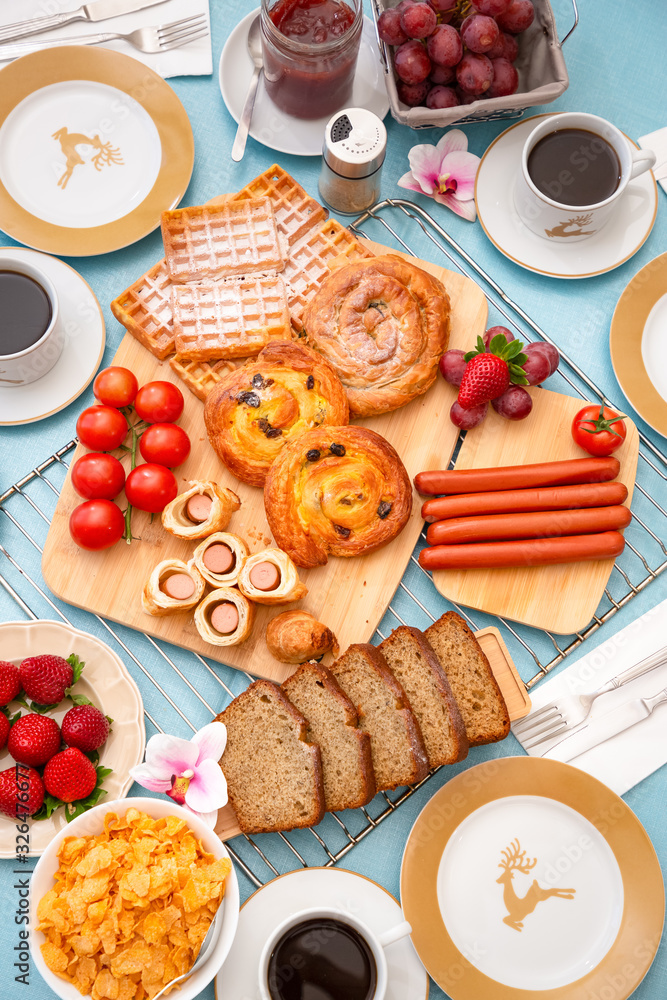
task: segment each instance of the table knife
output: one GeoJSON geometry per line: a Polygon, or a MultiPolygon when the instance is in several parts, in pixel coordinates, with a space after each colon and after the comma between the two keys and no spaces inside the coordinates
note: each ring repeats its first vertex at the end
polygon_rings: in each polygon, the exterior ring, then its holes
{"type": "Polygon", "coordinates": [[[628,702],[595,720],[583,724],[554,746],[550,748],[544,756],[562,762],[567,762],[643,721],[650,716],[656,707],[667,702],[667,688],[652,697],[640,698],[628,702]]]}
{"type": "Polygon", "coordinates": [[[166,0],[94,0],[94,2],[84,5],[77,9],[49,16],[38,17],[0,27],[0,42],[4,42],[58,27],[76,20],[95,22],[112,18],[127,13],[137,11],[166,2],[166,0]]]}

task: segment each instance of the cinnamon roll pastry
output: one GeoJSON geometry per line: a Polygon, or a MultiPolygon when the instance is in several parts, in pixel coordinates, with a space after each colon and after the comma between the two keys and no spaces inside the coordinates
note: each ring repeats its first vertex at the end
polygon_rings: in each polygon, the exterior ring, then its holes
{"type": "Polygon", "coordinates": [[[203,596],[205,588],[205,580],[192,562],[187,564],[180,560],[170,559],[159,563],[153,570],[143,589],[142,596],[142,606],[145,613],[155,616],[164,616],[191,610],[199,603],[203,596]]]}
{"type": "Polygon", "coordinates": [[[297,566],[308,568],[327,563],[328,555],[350,557],[373,551],[388,543],[402,530],[409,518],[412,506],[411,482],[395,449],[378,433],[360,426],[314,428],[286,444],[272,465],[265,484],[264,497],[267,520],[277,545],[289,555],[297,566]]]}
{"type": "Polygon", "coordinates": [[[447,293],[441,282],[428,273],[395,255],[386,255],[358,261],[339,268],[324,280],[306,308],[303,322],[308,344],[330,361],[337,373],[348,395],[351,417],[369,416],[397,409],[428,390],[436,378],[439,358],[448,346],[450,305],[447,293]]]}
{"type": "Polygon", "coordinates": [[[347,424],[348,420],[347,397],[339,379],[330,364],[318,353],[303,345],[286,341],[274,341],[262,350],[257,359],[224,376],[206,398],[204,416],[210,443],[223,462],[237,478],[250,485],[262,487],[271,464],[286,442],[314,426],[347,424]]]}
{"type": "Polygon", "coordinates": [[[193,483],[190,489],[179,495],[165,507],[162,513],[162,524],[166,530],[177,537],[189,540],[204,538],[217,531],[223,531],[228,525],[232,515],[241,505],[239,497],[230,489],[221,487],[211,481],[198,481],[193,483]]]}
{"type": "Polygon", "coordinates": [[[299,580],[298,571],[287,553],[276,548],[268,548],[250,556],[243,565],[238,577],[238,587],[242,594],[255,603],[267,605],[279,605],[299,600],[307,594],[307,588],[299,580]]]}
{"type": "Polygon", "coordinates": [[[202,541],[194,551],[192,561],[206,581],[216,588],[224,586],[232,586],[236,585],[240,571],[248,556],[248,549],[244,540],[234,534],[223,532],[215,532],[202,541]]]}
{"type": "Polygon", "coordinates": [[[209,593],[197,607],[194,614],[195,625],[202,638],[208,643],[219,646],[236,645],[244,641],[250,634],[255,615],[254,605],[243,596],[235,587],[221,587],[209,593]]]}
{"type": "Polygon", "coordinates": [[[300,610],[291,610],[279,614],[268,623],[266,630],[266,644],[273,657],[281,662],[297,664],[313,659],[318,659],[331,649],[334,657],[338,657],[339,647],[335,635],[330,629],[307,612],[300,610]]]}

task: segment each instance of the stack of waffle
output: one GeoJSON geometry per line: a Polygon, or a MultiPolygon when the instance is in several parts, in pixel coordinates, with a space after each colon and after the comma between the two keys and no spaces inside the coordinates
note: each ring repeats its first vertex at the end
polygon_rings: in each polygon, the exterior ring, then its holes
{"type": "Polygon", "coordinates": [[[301,332],[305,304],[334,266],[373,255],[338,223],[281,168],[275,164],[236,194],[211,201],[208,205],[165,212],[161,223],[166,256],[111,303],[112,312],[127,330],[160,360],[169,359],[169,365],[202,401],[238,358],[255,357],[270,340],[289,339],[301,332]]]}

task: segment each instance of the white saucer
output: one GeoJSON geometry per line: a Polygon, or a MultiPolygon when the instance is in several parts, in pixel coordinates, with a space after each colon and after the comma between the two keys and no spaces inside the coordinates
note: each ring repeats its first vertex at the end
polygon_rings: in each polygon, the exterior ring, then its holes
{"type": "Polygon", "coordinates": [[[489,146],[481,160],[475,184],[475,199],[479,220],[487,236],[502,254],[528,270],[549,276],[572,279],[588,277],[613,270],[634,255],[644,243],[652,229],[657,214],[657,188],[652,172],[648,171],[630,182],[614,217],[596,235],[571,245],[558,245],[531,232],[519,219],[514,206],[513,185],[520,162],[521,150],[528,135],[539,122],[550,115],[537,115],[508,128],[489,146]]]}
{"type": "Polygon", "coordinates": [[[0,426],[17,425],[39,421],[63,409],[83,392],[94,376],[101,360],[105,344],[105,323],[99,304],[91,288],[76,271],[59,259],[33,250],[11,247],[0,248],[20,260],[27,260],[43,270],[53,281],[59,297],[60,315],[59,323],[65,326],[66,336],[61,356],[52,369],[40,379],[23,386],[0,388],[0,426]]]}
{"type": "MultiPolygon", "coordinates": [[[[277,151],[302,156],[321,154],[325,126],[331,115],[312,120],[302,120],[286,114],[274,105],[266,93],[263,76],[260,77],[249,135],[262,144],[277,151]]],[[[247,15],[232,31],[222,51],[219,66],[219,84],[223,99],[231,115],[237,123],[240,119],[253,70],[253,65],[247,49],[247,39],[250,25],[259,11],[258,7],[247,15]]],[[[364,107],[383,119],[390,108],[384,82],[384,75],[373,24],[365,15],[360,49],[352,96],[349,102],[349,107],[364,107]]]]}
{"type": "MultiPolygon", "coordinates": [[[[404,920],[401,908],[392,895],[375,882],[353,872],[331,868],[311,868],[296,871],[273,880],[253,894],[242,907],[233,948],[215,982],[215,1000],[260,1000],[257,972],[260,955],[267,937],[280,922],[296,911],[317,905],[335,907],[365,921],[377,934],[385,931],[404,920]]],[[[425,1000],[429,991],[428,977],[408,937],[387,947],[388,983],[385,1000],[425,1000]]]]}

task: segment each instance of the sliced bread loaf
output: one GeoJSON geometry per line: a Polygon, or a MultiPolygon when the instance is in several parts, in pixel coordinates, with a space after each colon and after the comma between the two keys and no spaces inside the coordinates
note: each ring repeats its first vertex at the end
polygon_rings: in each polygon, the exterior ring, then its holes
{"type": "Polygon", "coordinates": [[[465,725],[470,746],[490,743],[504,739],[509,734],[510,722],[507,708],[489,663],[476,638],[463,619],[455,612],[447,612],[425,631],[425,636],[437,655],[448,679],[465,725]]]}
{"type": "Polygon", "coordinates": [[[370,737],[358,727],[358,717],[354,706],[329,670],[320,664],[306,661],[281,685],[292,703],[308,721],[307,740],[320,746],[321,753],[325,801],[328,812],[363,806],[375,796],[375,779],[372,762],[370,737]]]}
{"type": "Polygon", "coordinates": [[[434,651],[420,631],[407,626],[400,626],[377,647],[385,658],[392,672],[404,689],[420,727],[427,753],[430,768],[459,761],[467,757],[468,743],[464,724],[445,673],[434,651]]]}
{"type": "Polygon", "coordinates": [[[307,723],[280,688],[267,680],[257,680],[215,718],[227,726],[227,744],[220,763],[228,784],[229,800],[236,814],[241,831],[247,833],[273,832],[316,825],[322,820],[325,808],[320,749],[306,740],[307,723]]]}
{"type": "Polygon", "coordinates": [[[370,735],[373,766],[378,790],[387,790],[421,781],[428,772],[428,761],[421,733],[405,692],[390,670],[384,657],[374,646],[367,644],[351,645],[329,668],[357,710],[360,728],[370,735]]]}

